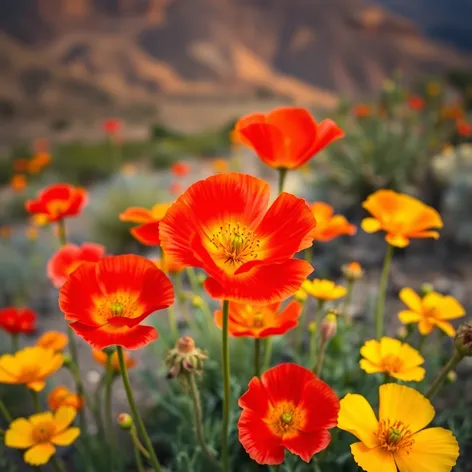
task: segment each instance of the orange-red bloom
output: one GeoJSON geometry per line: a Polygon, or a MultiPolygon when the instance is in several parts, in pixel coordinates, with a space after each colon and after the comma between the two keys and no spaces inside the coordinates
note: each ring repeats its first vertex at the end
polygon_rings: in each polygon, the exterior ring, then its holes
{"type": "Polygon", "coordinates": [[[309,462],[313,455],[325,449],[332,439],[328,429],[335,427],[340,406],[339,401],[334,391],[309,370],[296,364],[284,363],[270,369],[259,378],[255,377],[250,381],[248,391],[239,398],[239,405],[243,410],[238,423],[239,439],[249,456],[259,464],[275,465],[284,462],[285,448],[305,461],[309,462]]]}
{"type": "Polygon", "coordinates": [[[300,167],[315,155],[336,140],[344,137],[344,132],[329,118],[317,123],[306,109],[294,107],[280,107],[267,114],[255,113],[243,117],[235,124],[235,132],[238,136],[237,140],[253,149],[264,163],[274,168],[293,169],[300,167]]]}
{"type": "Polygon", "coordinates": [[[322,202],[315,202],[310,207],[315,217],[317,225],[314,234],[314,241],[326,242],[342,235],[352,235],[356,234],[357,230],[356,226],[349,223],[343,215],[334,215],[334,208],[329,204],[322,202]]]}
{"type": "Polygon", "coordinates": [[[65,406],[72,407],[76,410],[80,410],[84,406],[85,402],[83,398],[77,394],[70,391],[67,387],[63,386],[58,386],[51,391],[48,396],[47,401],[49,409],[54,412],[61,407],[65,406]]]}
{"type": "Polygon", "coordinates": [[[50,154],[46,152],[39,152],[35,154],[28,164],[28,169],[27,169],[30,174],[36,174],[40,172],[45,167],[49,165],[52,159],[50,154]]]}
{"type": "Polygon", "coordinates": [[[11,178],[10,183],[11,188],[14,192],[19,193],[20,193],[26,188],[27,184],[27,179],[25,175],[21,174],[16,174],[11,178]]]}
{"type": "Polygon", "coordinates": [[[62,352],[68,344],[68,336],[62,332],[56,331],[48,331],[41,335],[37,341],[36,345],[42,347],[50,349],[56,352],[62,352]]]}
{"type": "Polygon", "coordinates": [[[153,327],[139,325],[142,321],[155,311],[166,308],[174,302],[174,291],[171,283],[164,273],[150,261],[142,257],[134,255],[108,256],[97,263],[84,262],[70,275],[60,291],[59,298],[59,305],[67,320],[71,322],[70,327],[89,344],[98,349],[114,345],[122,346],[128,349],[137,349],[158,338],[157,331],[153,327]]]}
{"type": "Polygon", "coordinates": [[[171,204],[164,203],[154,205],[151,210],[138,207],[131,207],[127,209],[119,215],[120,220],[127,222],[138,223],[140,226],[132,227],[130,231],[134,238],[144,245],[153,246],[160,245],[159,225],[171,204]]]}
{"type": "Polygon", "coordinates": [[[85,189],[67,184],[54,184],[46,188],[39,193],[37,200],[28,200],[25,206],[27,211],[32,214],[42,214],[48,217],[49,222],[55,222],[61,220],[66,217],[78,216],[85,205],[87,200],[87,195],[85,189]]]}
{"type": "MultiPolygon", "coordinates": [[[[96,362],[106,368],[107,360],[107,354],[101,350],[93,349],[91,354],[96,362]]],[[[111,353],[110,366],[114,373],[120,373],[120,367],[117,352],[111,353]]],[[[129,369],[135,367],[138,362],[133,358],[124,350],[124,359],[126,368],[129,369]]]]}
{"type": "Polygon", "coordinates": [[[111,118],[103,120],[103,129],[106,134],[110,135],[114,135],[118,133],[120,131],[121,127],[121,121],[117,119],[111,118]]]}
{"type": "Polygon", "coordinates": [[[456,128],[457,132],[460,136],[468,138],[472,137],[472,124],[471,124],[466,121],[462,119],[456,121],[456,128]]]}
{"type": "Polygon", "coordinates": [[[36,323],[37,315],[33,310],[26,308],[9,307],[7,308],[0,309],[0,328],[1,328],[11,334],[28,334],[33,333],[36,329],[36,323]]]}
{"type": "MultiPolygon", "coordinates": [[[[228,330],[231,335],[237,337],[247,337],[262,338],[274,335],[281,335],[298,325],[298,320],[301,314],[302,306],[298,301],[292,301],[280,312],[281,302],[265,306],[241,304],[231,302],[229,305],[229,323],[228,330]]],[[[218,327],[222,328],[222,310],[215,311],[215,321],[218,327]]]]}
{"type": "Polygon", "coordinates": [[[419,96],[410,96],[408,100],[408,105],[412,110],[417,111],[421,111],[425,107],[426,103],[424,99],[419,96]]]}
{"type": "Polygon", "coordinates": [[[170,207],[160,225],[161,242],[165,253],[184,265],[203,268],[209,276],[204,285],[208,293],[214,298],[252,304],[270,304],[287,298],[298,290],[305,279],[314,269],[307,262],[292,258],[295,253],[312,245],[313,234],[316,224],[314,217],[304,200],[287,193],[281,193],[268,210],[269,194],[269,184],[252,176],[235,173],[215,175],[194,184],[170,207]]]}
{"type": "Polygon", "coordinates": [[[171,173],[177,176],[185,176],[189,174],[190,170],[190,165],[186,163],[182,162],[175,162],[171,167],[171,173]]]}
{"type": "Polygon", "coordinates": [[[364,118],[368,117],[372,115],[372,109],[369,105],[363,104],[358,104],[353,107],[353,114],[358,118],[364,118]]]}
{"type": "Polygon", "coordinates": [[[105,256],[105,247],[101,245],[92,243],[85,243],[80,246],[68,244],[60,248],[49,260],[47,266],[47,275],[57,289],[63,285],[70,273],[77,269],[83,262],[97,262],[105,256]]]}

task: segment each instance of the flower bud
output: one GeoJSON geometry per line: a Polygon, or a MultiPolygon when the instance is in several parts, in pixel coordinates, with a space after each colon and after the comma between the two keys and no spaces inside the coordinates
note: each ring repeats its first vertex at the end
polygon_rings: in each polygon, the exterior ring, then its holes
{"type": "Polygon", "coordinates": [[[313,321],[308,324],[308,330],[311,335],[317,331],[317,326],[316,322],[313,321]]]}
{"type": "Polygon", "coordinates": [[[194,340],[189,336],[185,336],[178,339],[175,347],[168,352],[165,362],[169,369],[167,376],[169,379],[181,375],[186,375],[190,373],[195,373],[199,374],[203,368],[203,363],[208,357],[206,353],[196,347],[194,340]]]}
{"type": "Polygon", "coordinates": [[[71,355],[67,354],[66,354],[64,355],[63,356],[63,366],[67,368],[71,367],[74,363],[72,358],[71,355]]]}
{"type": "Polygon", "coordinates": [[[202,286],[206,279],[206,276],[203,274],[201,273],[197,275],[197,282],[202,286]]]}
{"type": "Polygon", "coordinates": [[[397,331],[397,337],[400,339],[405,339],[408,335],[408,331],[406,327],[402,325],[402,326],[399,327],[397,331]]]}
{"type": "Polygon", "coordinates": [[[119,427],[124,430],[130,430],[133,426],[133,419],[129,414],[125,413],[122,413],[118,415],[117,420],[119,427]]]}
{"type": "Polygon", "coordinates": [[[364,273],[364,271],[359,263],[355,261],[353,261],[348,264],[346,264],[342,265],[341,270],[344,276],[348,281],[353,282],[359,280],[363,277],[364,273]]]}
{"type": "Polygon", "coordinates": [[[452,383],[456,382],[457,378],[457,375],[455,371],[451,371],[447,374],[447,378],[446,379],[448,383],[452,383]]]}
{"type": "Polygon", "coordinates": [[[456,349],[462,356],[472,356],[472,322],[467,322],[459,327],[456,334],[454,341],[456,349]]]}
{"type": "Polygon", "coordinates": [[[200,308],[202,307],[204,303],[203,299],[199,296],[193,296],[191,300],[192,307],[196,308],[200,308]]]}
{"type": "Polygon", "coordinates": [[[423,297],[430,293],[434,291],[434,286],[430,283],[423,283],[420,288],[420,292],[423,297]]]}
{"type": "Polygon", "coordinates": [[[320,328],[320,334],[322,341],[326,342],[330,339],[336,334],[337,324],[337,318],[335,314],[330,311],[325,317],[321,323],[320,328]]]}

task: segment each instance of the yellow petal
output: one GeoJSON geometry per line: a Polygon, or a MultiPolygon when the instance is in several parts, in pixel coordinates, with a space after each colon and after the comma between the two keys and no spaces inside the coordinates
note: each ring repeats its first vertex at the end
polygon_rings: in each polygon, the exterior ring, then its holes
{"type": "Polygon", "coordinates": [[[23,449],[31,447],[35,442],[33,438],[32,433],[33,428],[30,422],[23,418],[20,418],[13,421],[10,425],[8,429],[5,434],[5,445],[9,447],[14,448],[23,449]]]}
{"type": "Polygon", "coordinates": [[[370,447],[376,447],[378,444],[376,433],[378,429],[378,422],[374,412],[368,402],[363,396],[356,394],[348,394],[340,401],[340,410],[338,418],[338,428],[349,432],[354,435],[365,444],[370,447]]]}
{"type": "Polygon", "coordinates": [[[53,444],[57,445],[58,446],[68,446],[74,442],[80,434],[80,429],[76,427],[71,428],[67,429],[66,430],[59,434],[55,435],[52,439],[53,444]]]}
{"type": "Polygon", "coordinates": [[[24,458],[25,462],[29,464],[34,466],[43,465],[47,463],[54,454],[56,450],[52,444],[48,443],[42,443],[34,446],[30,449],[24,454],[24,458]]]}
{"type": "Polygon", "coordinates": [[[337,299],[345,296],[347,292],[347,290],[345,287],[341,286],[336,286],[333,290],[331,297],[333,299],[337,299]]]}
{"type": "Polygon", "coordinates": [[[30,423],[34,426],[39,424],[42,423],[51,423],[53,420],[53,416],[51,412],[46,412],[42,413],[38,413],[31,416],[29,418],[30,423]]]}
{"type": "Polygon", "coordinates": [[[393,338],[387,337],[383,337],[380,341],[380,346],[381,358],[384,358],[388,356],[398,356],[401,348],[402,343],[398,340],[393,338]]]}
{"type": "Polygon", "coordinates": [[[16,357],[7,354],[0,357],[0,382],[6,382],[10,383],[20,374],[21,364],[14,358],[16,357]],[[10,379],[10,381],[7,380],[10,379]]]}
{"type": "Polygon", "coordinates": [[[438,309],[438,318],[442,320],[459,318],[465,315],[465,309],[454,297],[450,296],[444,296],[442,301],[438,309]]]}
{"type": "Polygon", "coordinates": [[[416,367],[406,370],[402,370],[401,372],[397,372],[390,375],[398,380],[407,381],[418,381],[418,382],[423,380],[425,376],[425,369],[421,367],[416,367]]]}
{"type": "Polygon", "coordinates": [[[409,239],[402,235],[398,235],[390,234],[391,233],[387,234],[385,238],[388,243],[392,246],[396,247],[403,248],[409,245],[409,239]]]}
{"type": "Polygon", "coordinates": [[[412,432],[418,431],[428,425],[434,417],[435,413],[434,409],[429,400],[412,388],[405,386],[392,383],[382,385],[379,389],[380,404],[379,409],[379,420],[388,419],[392,421],[401,421],[408,426],[412,432]]]}
{"type": "Polygon", "coordinates": [[[420,321],[422,317],[419,313],[407,310],[405,310],[398,313],[399,320],[403,323],[406,324],[412,323],[420,321]]]}
{"type": "Polygon", "coordinates": [[[359,442],[351,445],[351,452],[353,455],[355,461],[361,468],[367,472],[397,472],[397,470],[392,453],[386,451],[380,447],[372,448],[367,448],[364,444],[359,442]]]}
{"type": "Polygon", "coordinates": [[[380,352],[380,343],[376,340],[367,340],[360,350],[360,354],[366,359],[370,361],[375,364],[379,364],[381,359],[380,352]]]}
{"type": "Polygon", "coordinates": [[[400,472],[449,472],[456,463],[459,453],[459,447],[456,439],[450,431],[442,428],[430,428],[419,432],[414,435],[414,443],[411,451],[399,451],[395,453],[395,459],[400,472]]]}
{"type": "Polygon", "coordinates": [[[45,388],[46,384],[46,382],[44,381],[35,381],[27,384],[27,387],[32,390],[36,392],[40,392],[41,391],[45,388]]]}
{"type": "Polygon", "coordinates": [[[54,421],[56,427],[56,431],[59,432],[64,431],[72,422],[75,418],[77,413],[75,408],[68,406],[63,406],[57,409],[55,414],[54,421]]]}
{"type": "Polygon", "coordinates": [[[401,358],[403,362],[403,366],[408,369],[409,368],[419,366],[424,363],[424,359],[422,355],[415,349],[405,342],[401,347],[401,348],[398,354],[400,358],[401,358]]]}
{"type": "Polygon", "coordinates": [[[361,227],[365,232],[369,233],[373,233],[379,231],[381,228],[381,224],[377,219],[368,217],[369,218],[364,218],[361,222],[361,227]]]}
{"type": "Polygon", "coordinates": [[[382,368],[377,364],[375,364],[370,361],[365,359],[361,359],[359,363],[362,370],[369,374],[375,373],[384,372],[384,369],[382,368]]]}
{"type": "Polygon", "coordinates": [[[420,333],[423,335],[427,335],[431,333],[434,327],[434,326],[432,323],[425,319],[421,319],[418,324],[418,328],[420,333]]]}
{"type": "Polygon", "coordinates": [[[422,301],[419,295],[415,291],[410,288],[404,288],[399,292],[399,297],[404,304],[412,311],[418,313],[422,313],[422,301]]]}
{"type": "Polygon", "coordinates": [[[446,321],[442,321],[436,320],[435,323],[438,327],[439,328],[449,336],[451,337],[455,336],[456,331],[452,324],[446,321]]]}

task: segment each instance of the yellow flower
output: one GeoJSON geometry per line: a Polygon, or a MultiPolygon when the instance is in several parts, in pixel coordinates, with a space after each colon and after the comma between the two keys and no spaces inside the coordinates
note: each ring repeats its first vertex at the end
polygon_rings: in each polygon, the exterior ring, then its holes
{"type": "Polygon", "coordinates": [[[459,453],[459,447],[456,439],[449,430],[437,427],[424,429],[434,418],[435,411],[429,400],[412,388],[391,383],[382,385],[379,389],[380,404],[378,421],[372,408],[363,396],[356,394],[347,394],[340,402],[341,406],[338,421],[338,427],[356,436],[360,441],[351,445],[351,452],[356,463],[366,472],[396,472],[398,467],[399,472],[449,472],[456,463],[459,453]]]}
{"type": "Polygon", "coordinates": [[[350,281],[356,281],[362,278],[364,274],[364,269],[363,271],[362,267],[359,262],[355,261],[352,261],[348,264],[346,264],[342,265],[341,270],[344,276],[350,281]]]}
{"type": "Polygon", "coordinates": [[[300,302],[304,302],[307,300],[308,296],[307,292],[304,289],[300,288],[294,295],[294,299],[300,302]]]}
{"type": "Polygon", "coordinates": [[[33,415],[28,419],[24,418],[19,418],[13,421],[5,434],[5,446],[20,449],[27,449],[24,455],[24,461],[30,465],[37,466],[46,464],[56,452],[56,446],[68,446],[76,440],[80,433],[79,427],[69,427],[76,415],[76,409],[65,406],[60,408],[53,414],[50,412],[40,413],[33,415]]]}
{"type": "Polygon", "coordinates": [[[346,287],[336,285],[333,281],[322,279],[313,279],[312,281],[306,280],[302,285],[302,289],[306,291],[310,295],[320,300],[327,301],[334,300],[343,297],[346,293],[346,287]]]}
{"type": "Polygon", "coordinates": [[[80,410],[84,405],[84,399],[76,393],[70,391],[67,387],[63,386],[58,386],[51,391],[48,396],[47,400],[49,409],[55,411],[64,406],[72,407],[76,410],[80,410]]]}
{"type": "Polygon", "coordinates": [[[61,332],[55,331],[48,331],[41,335],[37,341],[36,345],[46,348],[51,349],[56,352],[60,352],[64,350],[68,343],[68,339],[67,335],[61,332]]]}
{"type": "Polygon", "coordinates": [[[436,326],[451,337],[455,335],[455,329],[449,321],[465,316],[465,311],[462,305],[452,296],[445,296],[433,291],[429,292],[422,299],[416,292],[410,288],[403,288],[400,292],[399,297],[408,308],[408,310],[401,311],[398,315],[401,322],[405,324],[414,323],[418,323],[419,332],[423,335],[430,334],[436,326]]]}
{"type": "Polygon", "coordinates": [[[391,377],[404,381],[420,381],[424,379],[425,373],[425,369],[419,366],[424,363],[424,359],[417,350],[406,343],[402,343],[398,340],[384,336],[380,341],[374,340],[367,341],[361,348],[360,352],[363,358],[360,361],[360,366],[366,373],[386,373],[391,377]]]}
{"type": "Polygon", "coordinates": [[[12,355],[7,354],[0,357],[0,383],[13,384],[24,384],[30,389],[37,392],[42,391],[46,384],[45,380],[49,376],[55,373],[63,364],[63,356],[50,349],[38,346],[32,346],[19,351],[12,355]]]}
{"type": "Polygon", "coordinates": [[[431,228],[442,228],[443,224],[442,220],[438,212],[433,208],[423,203],[419,200],[413,197],[390,190],[379,190],[370,195],[363,203],[363,207],[373,216],[368,218],[364,218],[361,223],[361,227],[365,232],[372,233],[382,230],[386,232],[386,241],[391,245],[397,247],[405,247],[409,245],[410,239],[421,238],[431,238],[438,239],[440,234],[436,231],[432,231],[431,228]]]}

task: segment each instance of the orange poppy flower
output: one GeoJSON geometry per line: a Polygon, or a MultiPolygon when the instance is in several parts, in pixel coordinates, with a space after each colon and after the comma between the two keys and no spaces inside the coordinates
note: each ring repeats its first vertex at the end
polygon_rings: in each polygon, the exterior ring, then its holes
{"type": "Polygon", "coordinates": [[[20,193],[26,188],[27,184],[27,179],[25,175],[21,174],[15,174],[10,180],[10,186],[13,191],[17,193],[20,193]]]}
{"type": "Polygon", "coordinates": [[[128,349],[137,349],[157,339],[157,331],[153,327],[139,325],[142,321],[155,311],[166,308],[174,302],[173,286],[165,274],[150,261],[142,257],[134,255],[108,256],[97,263],[83,262],[69,277],[59,292],[59,305],[67,320],[71,322],[70,327],[89,344],[98,349],[114,345],[118,345],[128,349]]]}
{"type": "Polygon", "coordinates": [[[171,167],[171,173],[177,176],[185,176],[189,174],[190,170],[190,165],[186,163],[182,162],[175,162],[171,167]]]}
{"type": "Polygon", "coordinates": [[[51,391],[48,396],[47,401],[49,409],[54,412],[61,407],[72,407],[77,411],[83,408],[85,403],[83,398],[75,393],[71,392],[67,387],[63,386],[58,386],[51,391]]]}
{"type": "Polygon", "coordinates": [[[63,285],[70,273],[77,269],[84,261],[93,262],[97,262],[105,256],[105,247],[101,245],[92,243],[85,243],[80,246],[69,244],[62,247],[50,258],[47,264],[47,275],[57,289],[63,285]]]}
{"type": "MultiPolygon", "coordinates": [[[[280,311],[281,306],[281,302],[265,306],[239,304],[233,302],[229,304],[229,332],[232,336],[239,337],[246,336],[244,337],[262,338],[274,335],[281,335],[298,325],[298,321],[303,306],[297,301],[292,301],[286,308],[280,311]]],[[[222,329],[222,310],[215,311],[215,321],[218,327],[222,329]]]]}
{"type": "Polygon", "coordinates": [[[472,137],[472,124],[470,124],[466,121],[462,119],[456,121],[456,128],[457,132],[460,136],[465,137],[467,138],[472,137]]]}
{"type": "Polygon", "coordinates": [[[254,150],[265,164],[278,169],[295,169],[301,166],[331,143],[343,137],[345,133],[332,120],[326,119],[318,124],[306,109],[294,107],[280,107],[267,114],[256,113],[242,117],[235,125],[235,130],[239,141],[254,150]]]}
{"type": "Polygon", "coordinates": [[[61,220],[66,217],[78,216],[87,202],[87,195],[85,189],[67,184],[55,184],[47,187],[39,193],[37,200],[28,200],[25,206],[27,211],[32,214],[40,214],[47,215],[49,222],[55,222],[61,220]]]}
{"type": "Polygon", "coordinates": [[[368,117],[372,115],[372,109],[369,105],[363,104],[358,104],[353,107],[353,114],[358,118],[364,118],[368,117]]]}
{"type": "Polygon", "coordinates": [[[238,403],[243,410],[238,422],[239,440],[249,456],[259,464],[276,465],[284,462],[285,448],[306,462],[310,461],[314,454],[326,449],[332,439],[328,430],[336,426],[340,403],[334,391],[309,370],[297,364],[285,363],[272,368],[262,374],[261,378],[253,377],[248,386],[248,391],[241,396],[238,403]]]}
{"type": "Polygon", "coordinates": [[[28,164],[28,172],[32,174],[36,174],[40,172],[45,167],[49,165],[51,161],[51,155],[46,152],[40,152],[35,154],[28,164]]]}
{"type": "Polygon", "coordinates": [[[315,217],[317,225],[314,234],[314,241],[326,242],[342,235],[352,235],[356,234],[357,230],[356,226],[349,223],[343,215],[334,215],[334,208],[328,204],[323,202],[315,202],[310,207],[315,217]]]}
{"type": "Polygon", "coordinates": [[[67,335],[61,332],[55,331],[48,331],[41,335],[37,341],[36,345],[46,348],[51,349],[56,352],[60,352],[64,350],[68,343],[68,339],[67,335]]]}
{"type": "MultiPolygon", "coordinates": [[[[100,350],[92,349],[92,355],[95,361],[99,364],[105,367],[107,362],[107,354],[100,350]]],[[[120,368],[118,356],[115,351],[111,356],[111,366],[112,370],[116,373],[120,373],[120,368]]],[[[129,369],[135,367],[137,362],[134,358],[131,358],[129,354],[124,350],[124,357],[126,368],[129,369]]]]}
{"type": "Polygon", "coordinates": [[[410,96],[407,102],[409,107],[409,108],[415,111],[422,111],[426,104],[425,100],[422,97],[418,96],[410,96]]]}
{"type": "Polygon", "coordinates": [[[0,328],[11,334],[32,334],[36,329],[36,323],[37,315],[33,310],[26,308],[9,307],[7,308],[0,309],[0,328]]]}
{"type": "Polygon", "coordinates": [[[134,238],[144,245],[153,246],[160,246],[159,225],[171,204],[164,203],[154,205],[151,210],[138,207],[131,207],[127,209],[119,215],[120,220],[126,222],[138,223],[140,226],[132,227],[130,231],[134,238]]]}
{"type": "Polygon", "coordinates": [[[113,118],[108,118],[110,119],[105,119],[102,124],[103,129],[106,134],[110,135],[114,135],[118,133],[120,131],[121,127],[121,121],[117,119],[113,118]]]}
{"type": "Polygon", "coordinates": [[[292,258],[295,253],[312,245],[312,235],[317,222],[304,200],[287,193],[281,193],[268,210],[269,194],[269,184],[252,176],[236,173],[227,173],[215,175],[195,183],[170,207],[160,225],[162,246],[165,252],[181,264],[204,269],[209,276],[204,285],[208,293],[214,298],[252,304],[270,304],[287,298],[298,290],[305,279],[314,269],[307,262],[292,258]]]}
{"type": "Polygon", "coordinates": [[[435,209],[423,203],[419,200],[413,197],[390,190],[379,190],[371,194],[363,203],[363,207],[373,216],[368,218],[364,218],[361,224],[362,229],[368,233],[372,233],[382,230],[386,232],[386,241],[391,245],[397,247],[405,247],[409,245],[410,239],[421,238],[431,238],[438,239],[440,234],[436,231],[432,231],[431,228],[443,228],[443,223],[441,217],[435,209]]]}
{"type": "Polygon", "coordinates": [[[178,274],[184,270],[185,266],[179,262],[169,255],[165,253],[164,258],[164,264],[161,258],[153,261],[158,268],[162,270],[167,274],[178,274]]]}

